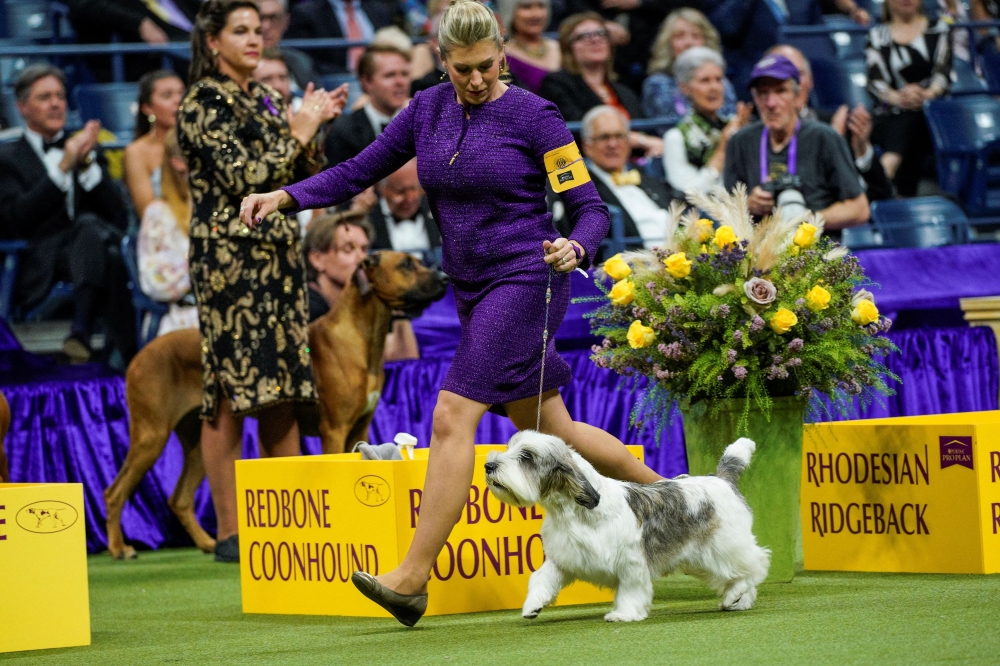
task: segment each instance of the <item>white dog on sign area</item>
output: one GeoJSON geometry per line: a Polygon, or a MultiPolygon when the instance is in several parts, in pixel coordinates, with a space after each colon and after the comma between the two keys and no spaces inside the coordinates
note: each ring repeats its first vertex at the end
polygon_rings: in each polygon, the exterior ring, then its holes
{"type": "Polygon", "coordinates": [[[766,577],[770,561],[770,550],[758,546],[752,531],[753,514],[735,486],[741,473],[748,465],[757,445],[744,437],[727,447],[713,476],[690,477],[642,485],[605,478],[561,439],[534,431],[522,431],[512,438],[505,452],[490,452],[486,466],[486,482],[499,500],[518,506],[542,505],[546,514],[541,530],[546,560],[531,576],[522,616],[533,620],[547,604],[553,603],[562,588],[578,579],[616,590],[613,610],[605,615],[606,621],[637,621],[647,618],[653,599],[653,579],[676,570],[697,577],[722,595],[721,610],[748,610],[756,599],[757,587],[766,577]]]}

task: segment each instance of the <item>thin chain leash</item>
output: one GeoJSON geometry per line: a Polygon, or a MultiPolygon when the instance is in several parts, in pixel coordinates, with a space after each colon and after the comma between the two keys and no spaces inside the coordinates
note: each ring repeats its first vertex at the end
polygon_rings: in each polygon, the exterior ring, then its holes
{"type": "Polygon", "coordinates": [[[547,346],[549,334],[548,330],[550,305],[552,297],[551,284],[554,268],[550,263],[548,272],[546,293],[545,298],[545,314],[543,334],[543,346],[539,389],[536,419],[536,431],[540,431],[540,424],[544,384],[545,368],[547,352],[547,346]]]}

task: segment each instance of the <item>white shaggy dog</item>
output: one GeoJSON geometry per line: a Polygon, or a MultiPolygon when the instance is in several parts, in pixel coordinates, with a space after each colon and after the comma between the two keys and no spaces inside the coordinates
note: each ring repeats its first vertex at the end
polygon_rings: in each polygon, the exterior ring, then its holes
{"type": "Polygon", "coordinates": [[[743,437],[726,448],[714,476],[689,477],[643,485],[605,478],[561,439],[534,431],[522,431],[512,438],[505,452],[491,452],[485,465],[487,485],[500,500],[520,507],[539,503],[547,511],[541,531],[546,557],[544,564],[532,574],[522,616],[531,620],[556,598],[562,588],[578,579],[616,590],[613,610],[605,615],[606,621],[637,621],[647,618],[652,602],[654,578],[678,570],[698,578],[722,595],[721,610],[745,610],[751,608],[770,565],[770,550],[759,547],[751,531],[753,514],[735,485],[755,449],[755,443],[743,437]]]}

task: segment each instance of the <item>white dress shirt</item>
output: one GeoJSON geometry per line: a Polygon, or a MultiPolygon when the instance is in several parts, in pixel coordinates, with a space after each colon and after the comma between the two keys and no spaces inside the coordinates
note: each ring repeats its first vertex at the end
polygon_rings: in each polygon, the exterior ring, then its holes
{"type": "Polygon", "coordinates": [[[663,242],[668,216],[668,212],[654,202],[641,187],[634,185],[626,185],[620,186],[615,184],[610,174],[591,162],[589,168],[591,174],[601,179],[613,193],[635,224],[646,248],[650,249],[659,245],[663,242]]]}
{"type": "Polygon", "coordinates": [[[384,197],[380,197],[379,202],[385,221],[391,246],[394,251],[421,254],[432,249],[423,214],[419,212],[413,219],[398,221],[394,218],[384,197]]]}
{"type": "MultiPolygon", "coordinates": [[[[45,167],[49,177],[58,188],[67,194],[66,205],[68,216],[73,220],[75,212],[74,192],[72,187],[73,181],[73,170],[67,173],[62,171],[59,166],[64,156],[64,150],[60,148],[52,148],[45,152],[43,145],[44,140],[41,135],[25,127],[24,132],[25,138],[45,167]]],[[[91,163],[89,167],[78,172],[77,181],[84,191],[90,192],[102,181],[102,171],[95,158],[91,163]]],[[[61,131],[52,138],[57,141],[65,134],[61,131]]]]}
{"type": "Polygon", "coordinates": [[[364,105],[363,109],[376,136],[378,136],[382,133],[384,126],[388,124],[398,115],[399,111],[391,116],[386,116],[374,108],[370,101],[364,105]]]}

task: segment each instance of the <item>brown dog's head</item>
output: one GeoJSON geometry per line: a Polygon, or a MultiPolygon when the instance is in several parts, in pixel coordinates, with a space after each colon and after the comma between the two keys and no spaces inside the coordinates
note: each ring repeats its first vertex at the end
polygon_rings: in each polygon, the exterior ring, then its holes
{"type": "Polygon", "coordinates": [[[402,311],[411,318],[420,314],[427,306],[443,297],[449,283],[449,277],[439,270],[425,267],[415,256],[406,253],[390,251],[378,251],[366,257],[361,263],[355,275],[355,281],[362,294],[373,293],[392,309],[402,311]]]}

